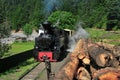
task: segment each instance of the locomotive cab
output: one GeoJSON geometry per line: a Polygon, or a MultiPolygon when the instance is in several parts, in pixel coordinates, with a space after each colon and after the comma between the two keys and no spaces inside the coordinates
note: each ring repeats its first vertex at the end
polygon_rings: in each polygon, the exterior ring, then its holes
{"type": "Polygon", "coordinates": [[[64,29],[69,36],[70,38],[73,34],[73,30],[68,29],[64,29]]]}

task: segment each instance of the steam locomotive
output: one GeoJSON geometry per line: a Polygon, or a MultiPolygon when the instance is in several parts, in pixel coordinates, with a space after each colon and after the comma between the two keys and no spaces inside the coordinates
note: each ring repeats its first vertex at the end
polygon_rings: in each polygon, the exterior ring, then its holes
{"type": "Polygon", "coordinates": [[[64,31],[66,30],[58,29],[57,27],[53,27],[51,23],[52,22],[46,21],[42,23],[42,25],[44,32],[42,33],[37,37],[35,39],[34,51],[34,55],[35,59],[36,59],[41,62],[44,62],[46,60],[50,60],[48,61],[54,62],[58,61],[60,57],[60,55],[64,55],[64,53],[61,53],[67,48],[68,42],[68,32],[64,31]]]}

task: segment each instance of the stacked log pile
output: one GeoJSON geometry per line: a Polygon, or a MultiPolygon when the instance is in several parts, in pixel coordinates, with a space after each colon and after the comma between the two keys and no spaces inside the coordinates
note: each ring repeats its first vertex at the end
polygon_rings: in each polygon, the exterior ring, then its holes
{"type": "Polygon", "coordinates": [[[63,68],[59,71],[57,75],[56,74],[54,80],[120,80],[120,46],[116,46],[108,44],[107,44],[100,42],[96,43],[92,43],[92,41],[90,40],[80,39],[82,40],[79,40],[73,52],[71,53],[70,54],[70,59],[63,68]]]}

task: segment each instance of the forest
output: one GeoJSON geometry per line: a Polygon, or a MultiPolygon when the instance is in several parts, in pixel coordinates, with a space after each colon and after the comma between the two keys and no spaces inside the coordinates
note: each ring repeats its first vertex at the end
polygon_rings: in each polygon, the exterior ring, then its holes
{"type": "MultiPolygon", "coordinates": [[[[32,28],[36,29],[39,27],[40,23],[46,20],[50,20],[56,22],[61,18],[60,21],[62,26],[70,26],[67,28],[75,27],[73,26],[76,22],[80,21],[83,26],[84,27],[105,29],[108,30],[116,30],[120,29],[120,0],[0,0],[0,31],[2,31],[6,34],[8,34],[9,30],[14,30],[18,31],[20,29],[25,29],[23,28],[27,26],[27,30],[29,28],[34,29],[32,28]],[[55,17],[52,17],[53,16],[55,17]],[[50,17],[52,18],[49,18],[50,17]]],[[[3,36],[3,34],[0,34],[0,36],[3,36]]]]}

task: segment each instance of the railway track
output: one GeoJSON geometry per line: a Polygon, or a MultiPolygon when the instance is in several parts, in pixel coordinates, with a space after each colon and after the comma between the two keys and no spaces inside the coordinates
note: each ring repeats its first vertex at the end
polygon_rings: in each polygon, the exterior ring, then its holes
{"type": "Polygon", "coordinates": [[[46,68],[47,66],[45,66],[45,62],[38,63],[37,65],[30,70],[28,71],[24,75],[19,78],[19,80],[53,80],[54,77],[55,77],[56,74],[65,64],[67,62],[68,58],[67,56],[63,61],[60,61],[60,62],[52,62],[50,63],[51,64],[51,72],[52,72],[52,75],[47,74],[48,73],[47,68],[46,68]],[[49,77],[48,76],[49,75],[49,77]],[[48,79],[48,78],[50,78],[48,79]]]}
{"type": "Polygon", "coordinates": [[[28,71],[19,78],[19,80],[35,80],[39,77],[40,73],[41,75],[44,70],[45,70],[45,66],[43,62],[39,63],[30,70],[28,71]]]}
{"type": "MultiPolygon", "coordinates": [[[[54,80],[53,78],[55,77],[61,68],[65,65],[67,64],[65,63],[69,61],[69,55],[66,55],[68,56],[61,61],[59,62],[51,62],[51,70],[52,74],[49,78],[49,80],[54,80]]],[[[35,80],[48,80],[47,78],[48,76],[47,77],[47,72],[48,71],[44,70],[41,76],[35,80]]]]}

